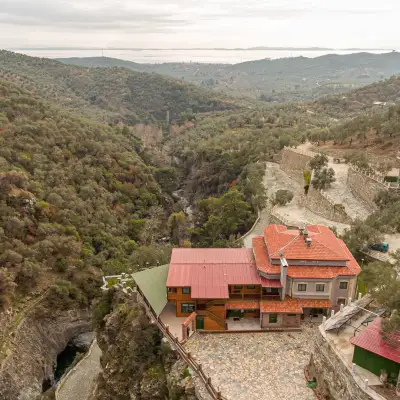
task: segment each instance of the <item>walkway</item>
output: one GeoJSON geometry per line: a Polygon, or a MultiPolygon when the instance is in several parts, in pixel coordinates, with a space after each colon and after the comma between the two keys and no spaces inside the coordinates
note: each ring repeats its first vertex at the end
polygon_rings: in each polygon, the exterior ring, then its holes
{"type": "Polygon", "coordinates": [[[62,381],[56,397],[57,400],[71,400],[75,399],[84,400],[88,400],[96,386],[97,376],[101,371],[100,360],[101,352],[96,340],[92,345],[90,354],[88,355],[71,370],[62,381]]]}

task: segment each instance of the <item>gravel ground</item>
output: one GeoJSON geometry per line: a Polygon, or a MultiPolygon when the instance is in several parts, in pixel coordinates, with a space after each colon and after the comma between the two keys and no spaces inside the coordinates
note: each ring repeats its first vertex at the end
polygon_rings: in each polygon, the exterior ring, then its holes
{"type": "Polygon", "coordinates": [[[308,364],[313,347],[316,327],[304,325],[302,332],[276,332],[225,334],[198,334],[191,338],[186,345],[187,349],[191,352],[196,360],[201,363],[206,374],[210,376],[214,384],[228,400],[255,400],[259,399],[268,400],[315,400],[315,396],[312,390],[307,388],[303,369],[308,364]]]}
{"type": "Polygon", "coordinates": [[[101,351],[96,342],[93,346],[91,354],[76,366],[66,379],[58,393],[57,400],[87,400],[91,395],[95,387],[97,377],[100,371],[101,371],[100,362],[101,351]]]}

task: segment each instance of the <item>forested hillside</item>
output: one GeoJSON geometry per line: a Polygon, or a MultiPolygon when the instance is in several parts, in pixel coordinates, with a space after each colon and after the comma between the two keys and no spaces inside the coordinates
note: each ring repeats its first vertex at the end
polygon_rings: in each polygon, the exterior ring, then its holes
{"type": "Polygon", "coordinates": [[[245,95],[270,103],[277,102],[282,103],[294,100],[301,100],[314,99],[329,94],[340,92],[347,92],[359,87],[400,73],[400,54],[396,52],[382,54],[360,53],[345,55],[338,55],[332,54],[314,58],[300,57],[276,59],[268,59],[245,62],[233,65],[228,64],[182,63],[140,64],[127,61],[104,57],[59,59],[67,64],[75,64],[93,67],[105,67],[122,66],[137,71],[143,71],[154,72],[184,80],[211,89],[222,90],[230,94],[241,96],[245,95]]]}
{"type": "Polygon", "coordinates": [[[398,149],[400,130],[400,77],[390,77],[392,78],[353,91],[344,96],[335,96],[324,98],[306,106],[318,115],[324,115],[332,118],[328,129],[314,132],[310,139],[323,144],[331,140],[333,148],[350,150],[363,150],[381,153],[388,157],[395,155],[398,149]]]}
{"type": "Polygon", "coordinates": [[[1,301],[4,305],[11,298],[17,282],[17,289],[24,291],[34,287],[41,274],[67,276],[71,279],[93,267],[98,267],[106,273],[118,272],[142,262],[138,241],[143,247],[142,252],[149,246],[155,262],[159,256],[162,262],[162,247],[151,247],[164,232],[163,228],[172,202],[164,193],[154,177],[158,170],[146,165],[138,154],[140,144],[121,129],[99,124],[48,105],[12,84],[0,79],[0,247],[1,301]]]}
{"type": "Polygon", "coordinates": [[[31,57],[6,51],[0,51],[0,76],[42,96],[48,99],[52,99],[64,107],[94,118],[99,121],[114,123],[120,121],[130,124],[141,122],[165,121],[169,110],[171,120],[180,118],[182,112],[189,110],[194,113],[198,113],[235,108],[232,102],[214,93],[190,84],[156,74],[143,73],[121,68],[115,68],[111,70],[99,68],[86,68],[69,65],[48,59],[31,57]]]}

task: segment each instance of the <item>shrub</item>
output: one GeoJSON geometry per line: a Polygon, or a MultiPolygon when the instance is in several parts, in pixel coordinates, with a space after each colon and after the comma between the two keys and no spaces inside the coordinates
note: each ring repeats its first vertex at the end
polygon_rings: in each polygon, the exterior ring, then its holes
{"type": "Polygon", "coordinates": [[[291,202],[294,196],[293,192],[292,192],[289,190],[283,189],[281,189],[276,192],[273,200],[273,204],[275,205],[279,205],[283,206],[291,202]]]}

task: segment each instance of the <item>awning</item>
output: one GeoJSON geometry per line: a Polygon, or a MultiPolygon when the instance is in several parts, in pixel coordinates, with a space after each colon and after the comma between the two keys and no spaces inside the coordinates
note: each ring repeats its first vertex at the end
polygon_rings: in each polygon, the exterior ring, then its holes
{"type": "Polygon", "coordinates": [[[243,309],[258,309],[260,308],[260,304],[258,300],[246,300],[242,301],[233,301],[226,303],[226,309],[230,310],[243,309]]]}
{"type": "Polygon", "coordinates": [[[133,274],[133,278],[137,285],[158,317],[161,313],[167,303],[167,292],[166,285],[168,274],[169,264],[147,269],[133,274]]]}
{"type": "Polygon", "coordinates": [[[261,305],[260,308],[262,313],[302,313],[302,308],[299,303],[297,299],[293,299],[287,296],[284,301],[261,301],[261,305]]]}
{"type": "Polygon", "coordinates": [[[261,276],[261,281],[262,287],[269,288],[283,288],[279,279],[270,279],[262,277],[261,276]]]}
{"type": "Polygon", "coordinates": [[[300,306],[304,308],[332,308],[332,304],[330,300],[328,299],[298,299],[300,306]]]}

